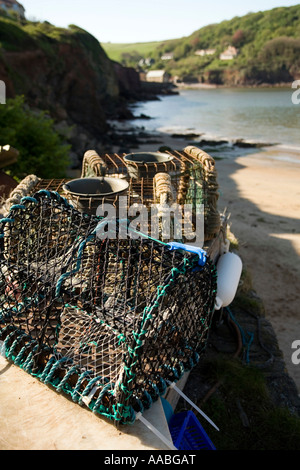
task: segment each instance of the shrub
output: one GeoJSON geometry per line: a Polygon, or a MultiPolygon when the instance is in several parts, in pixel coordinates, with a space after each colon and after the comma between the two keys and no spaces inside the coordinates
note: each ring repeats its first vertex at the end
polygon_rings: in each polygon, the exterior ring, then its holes
{"type": "Polygon", "coordinates": [[[63,142],[62,138],[54,129],[54,122],[47,116],[46,112],[36,111],[32,110],[26,105],[22,96],[15,97],[17,98],[7,100],[7,105],[0,105],[0,146],[9,144],[20,152],[18,160],[16,163],[7,168],[10,174],[14,177],[21,179],[30,174],[34,174],[42,178],[57,178],[64,177],[69,162],[69,158],[68,154],[70,147],[63,142]]]}

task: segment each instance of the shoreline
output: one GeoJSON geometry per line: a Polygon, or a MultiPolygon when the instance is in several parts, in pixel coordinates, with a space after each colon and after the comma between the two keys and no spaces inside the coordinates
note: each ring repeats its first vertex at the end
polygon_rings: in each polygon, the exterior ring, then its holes
{"type": "Polygon", "coordinates": [[[296,155],[300,154],[300,145],[298,146],[276,142],[266,142],[249,139],[239,138],[231,138],[214,136],[205,133],[197,132],[193,129],[178,130],[174,128],[167,131],[146,129],[145,127],[136,125],[135,121],[139,119],[147,121],[154,118],[142,115],[133,120],[119,121],[113,120],[109,121],[114,138],[113,149],[113,153],[120,151],[120,142],[127,148],[125,153],[131,153],[137,151],[155,151],[166,148],[180,150],[189,145],[199,146],[208,153],[212,151],[217,159],[226,157],[231,154],[235,156],[234,152],[251,153],[260,149],[266,149],[270,148],[277,149],[283,152],[291,152],[296,155]]]}
{"type": "Polygon", "coordinates": [[[225,88],[250,89],[248,88],[255,89],[278,88],[284,88],[291,89],[293,81],[289,83],[281,82],[272,84],[268,83],[254,84],[224,84],[202,83],[194,83],[183,82],[174,84],[175,88],[184,89],[206,89],[225,88]]]}

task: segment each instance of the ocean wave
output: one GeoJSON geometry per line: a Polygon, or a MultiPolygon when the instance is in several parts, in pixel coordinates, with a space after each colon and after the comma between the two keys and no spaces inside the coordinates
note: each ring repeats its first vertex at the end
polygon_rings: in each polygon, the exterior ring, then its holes
{"type": "Polygon", "coordinates": [[[299,153],[300,153],[300,146],[288,144],[278,144],[277,143],[276,148],[289,151],[293,151],[299,153]]]}

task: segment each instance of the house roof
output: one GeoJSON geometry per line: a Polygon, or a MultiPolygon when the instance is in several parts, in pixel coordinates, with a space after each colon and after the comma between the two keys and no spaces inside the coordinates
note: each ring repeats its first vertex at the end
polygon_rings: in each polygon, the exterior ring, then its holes
{"type": "Polygon", "coordinates": [[[163,76],[166,72],[163,70],[152,70],[147,73],[148,76],[156,77],[160,77],[163,76]]]}
{"type": "Polygon", "coordinates": [[[0,0],[0,7],[4,7],[10,9],[17,6],[19,8],[25,11],[25,9],[18,1],[14,0],[0,0]]]}
{"type": "Polygon", "coordinates": [[[234,46],[228,46],[226,50],[222,53],[237,54],[238,51],[237,50],[234,46]]]}

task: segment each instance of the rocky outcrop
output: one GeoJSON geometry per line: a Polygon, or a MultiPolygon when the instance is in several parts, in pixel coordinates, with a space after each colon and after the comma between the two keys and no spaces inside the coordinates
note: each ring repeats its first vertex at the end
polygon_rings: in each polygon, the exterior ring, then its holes
{"type": "Polygon", "coordinates": [[[106,56],[99,43],[94,43],[94,53],[83,43],[82,38],[85,33],[72,34],[72,41],[64,41],[63,37],[58,41],[53,40],[47,42],[48,48],[42,47],[45,43],[37,42],[33,48],[14,51],[4,50],[0,59],[0,71],[2,80],[6,83],[7,97],[12,97],[18,94],[24,94],[29,105],[41,109],[47,110],[55,120],[67,119],[72,123],[78,124],[93,133],[106,131],[106,115],[115,111],[119,94],[119,88],[112,64],[106,56]]]}
{"type": "Polygon", "coordinates": [[[134,117],[128,108],[128,101],[139,97],[140,87],[139,75],[133,70],[112,62],[106,55],[99,42],[87,32],[71,24],[68,29],[57,28],[47,23],[28,23],[22,24],[15,22],[5,23],[0,20],[0,40],[3,46],[0,56],[0,78],[5,82],[7,98],[22,94],[30,107],[47,111],[56,123],[56,130],[62,133],[72,148],[72,167],[81,166],[80,160],[88,148],[95,147],[99,150],[104,150],[110,143],[108,120],[116,119],[126,119],[134,117]],[[2,22],[4,26],[1,31],[2,22]]]}
{"type": "Polygon", "coordinates": [[[134,68],[122,66],[119,62],[113,62],[114,70],[117,78],[120,91],[121,95],[130,99],[139,99],[142,92],[141,82],[140,79],[139,74],[134,68]]]}

